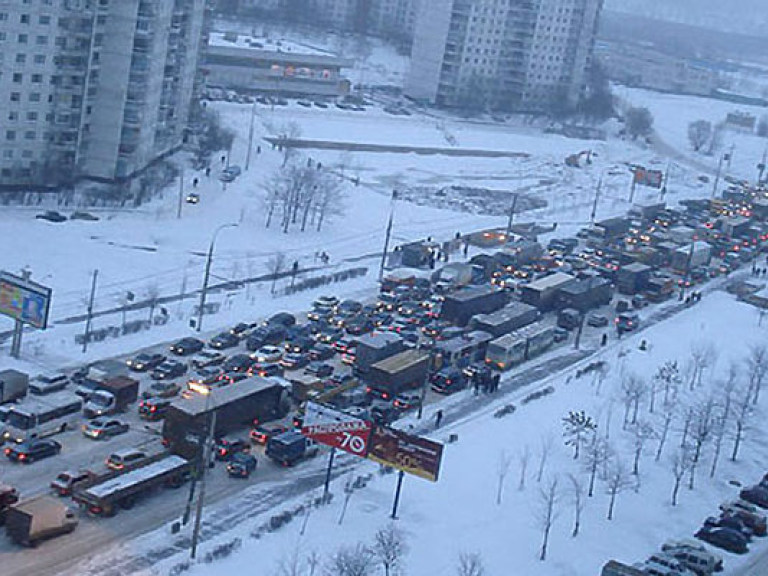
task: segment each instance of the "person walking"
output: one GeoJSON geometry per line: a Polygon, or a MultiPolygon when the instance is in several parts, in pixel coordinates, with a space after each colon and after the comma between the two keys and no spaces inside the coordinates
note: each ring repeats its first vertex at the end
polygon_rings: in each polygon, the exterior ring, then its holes
{"type": "Polygon", "coordinates": [[[443,416],[443,412],[442,410],[438,410],[435,415],[435,427],[436,429],[440,428],[442,422],[443,416]]]}

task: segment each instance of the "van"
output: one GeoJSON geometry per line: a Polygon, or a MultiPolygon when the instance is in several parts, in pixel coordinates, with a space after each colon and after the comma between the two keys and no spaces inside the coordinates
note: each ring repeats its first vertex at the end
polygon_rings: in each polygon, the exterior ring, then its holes
{"type": "Polygon", "coordinates": [[[681,564],[697,573],[700,576],[710,576],[713,572],[722,571],[723,561],[721,556],[709,550],[704,546],[694,541],[669,541],[662,545],[662,551],[678,560],[681,564]]]}
{"type": "Polygon", "coordinates": [[[146,453],[139,449],[133,448],[127,448],[113,453],[106,459],[106,466],[113,470],[122,470],[125,468],[138,463],[147,458],[146,453]]]}
{"type": "Polygon", "coordinates": [[[647,576],[644,571],[636,567],[630,566],[614,560],[611,560],[604,565],[601,572],[601,576],[647,576]]]}
{"type": "MultiPolygon", "coordinates": [[[[663,552],[651,555],[646,562],[646,566],[653,570],[655,569],[663,573],[662,568],[667,570],[676,576],[697,576],[673,556],[663,552]]],[[[651,570],[650,574],[654,574],[651,570]]]]}

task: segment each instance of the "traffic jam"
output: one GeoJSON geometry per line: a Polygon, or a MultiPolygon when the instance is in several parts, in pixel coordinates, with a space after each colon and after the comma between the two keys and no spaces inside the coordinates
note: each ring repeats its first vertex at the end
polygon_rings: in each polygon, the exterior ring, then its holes
{"type": "MultiPolygon", "coordinates": [[[[0,371],[0,426],[5,457],[0,465],[0,517],[13,541],[26,545],[74,530],[79,517],[112,516],[149,498],[155,488],[182,486],[199,466],[209,467],[213,482],[257,482],[266,466],[277,475],[326,449],[306,432],[356,428],[354,424],[332,427],[318,419],[318,405],[350,422],[366,422],[379,431],[378,447],[408,441],[398,437],[397,420],[411,413],[439,427],[442,417],[441,398],[462,391],[491,397],[503,384],[507,372],[564,346],[595,349],[642,327],[646,311],[668,300],[688,306],[702,298],[702,284],[743,267],[762,277],[768,268],[768,191],[737,183],[724,192],[722,199],[683,201],[674,209],[661,202],[634,206],[627,215],[593,223],[572,236],[539,243],[535,230],[486,230],[458,237],[442,246],[426,239],[397,247],[399,266],[383,275],[379,294],[364,302],[325,294],[314,300],[308,313],[277,312],[265,320],[243,321],[204,340],[195,336],[81,367],[74,372],[33,376],[13,370],[0,371]],[[463,250],[467,260],[448,259],[463,250]],[[203,461],[211,441],[210,462],[203,461]]],[[[438,471],[414,467],[411,472],[436,480],[438,471]]],[[[382,452],[367,457],[388,466],[391,458],[382,452]]],[[[369,449],[348,436],[352,453],[369,449]]]]}

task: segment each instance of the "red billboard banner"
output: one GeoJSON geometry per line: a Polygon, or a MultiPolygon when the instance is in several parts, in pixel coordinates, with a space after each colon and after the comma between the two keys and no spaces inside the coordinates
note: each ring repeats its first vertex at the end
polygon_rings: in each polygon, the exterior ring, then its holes
{"type": "Polygon", "coordinates": [[[647,169],[640,166],[634,167],[634,182],[639,185],[657,188],[661,188],[662,187],[664,175],[662,171],[658,170],[647,169]]]}
{"type": "Polygon", "coordinates": [[[399,430],[378,426],[374,428],[369,444],[368,458],[379,463],[434,482],[438,479],[443,449],[443,445],[428,439],[408,434],[399,430]]]}
{"type": "Polygon", "coordinates": [[[307,405],[301,433],[319,443],[343,450],[357,456],[366,457],[368,450],[372,426],[370,422],[356,418],[340,411],[323,406],[309,401],[307,405]]]}

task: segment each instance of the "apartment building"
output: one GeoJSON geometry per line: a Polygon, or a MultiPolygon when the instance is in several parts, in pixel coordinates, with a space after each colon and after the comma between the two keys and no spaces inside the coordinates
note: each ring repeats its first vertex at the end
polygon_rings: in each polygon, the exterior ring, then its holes
{"type": "Polygon", "coordinates": [[[0,131],[0,186],[44,186],[75,178],[111,182],[128,180],[160,157],[177,149],[182,142],[193,94],[205,12],[205,0],[0,0],[0,118],[5,120],[0,131]]]}
{"type": "Polygon", "coordinates": [[[415,26],[411,68],[404,91],[410,98],[443,106],[506,111],[545,111],[557,106],[576,104],[586,88],[586,77],[592,58],[599,16],[603,0],[431,0],[420,4],[415,26]]]}

